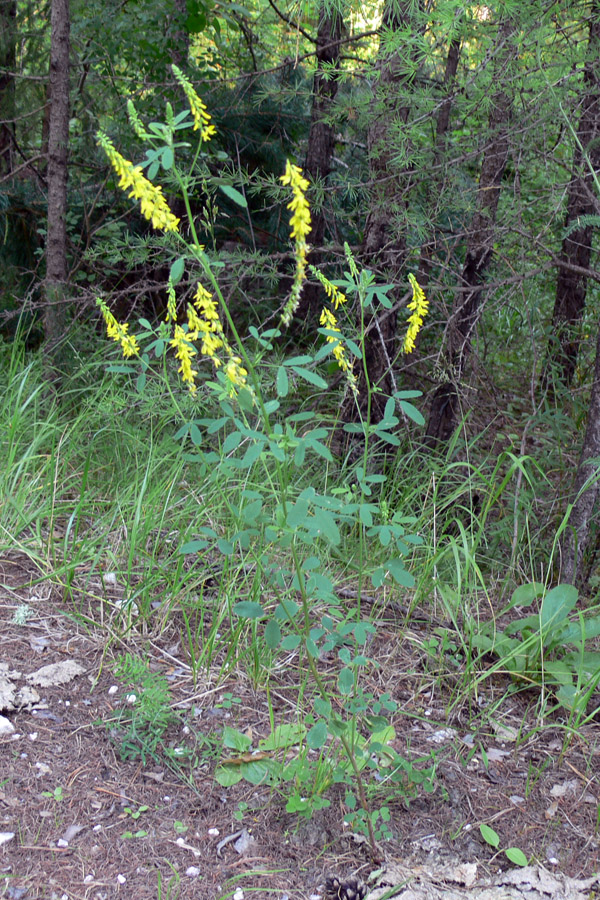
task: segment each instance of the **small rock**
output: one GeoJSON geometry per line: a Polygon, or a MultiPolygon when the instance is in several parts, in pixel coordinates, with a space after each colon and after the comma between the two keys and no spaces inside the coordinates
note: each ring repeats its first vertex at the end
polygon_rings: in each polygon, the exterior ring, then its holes
{"type": "Polygon", "coordinates": [[[15,728],[11,722],[5,717],[0,715],[0,735],[6,735],[15,733],[15,728]]]}
{"type": "Polygon", "coordinates": [[[48,665],[43,667],[31,674],[26,676],[26,680],[30,683],[43,687],[48,687],[69,682],[77,676],[83,674],[86,669],[74,660],[65,660],[60,662],[48,665]]]}
{"type": "Polygon", "coordinates": [[[11,841],[15,837],[15,833],[11,832],[0,832],[0,846],[5,844],[11,841]]]}
{"type": "Polygon", "coordinates": [[[191,878],[197,877],[200,873],[200,869],[197,867],[193,866],[189,866],[185,871],[185,875],[191,878]]]}

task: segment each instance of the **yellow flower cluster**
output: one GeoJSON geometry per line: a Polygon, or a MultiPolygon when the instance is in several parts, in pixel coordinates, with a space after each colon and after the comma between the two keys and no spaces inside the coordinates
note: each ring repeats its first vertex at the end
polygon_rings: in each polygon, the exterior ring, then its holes
{"type": "Polygon", "coordinates": [[[179,371],[183,380],[189,387],[192,393],[196,392],[195,376],[199,373],[193,367],[193,357],[198,353],[193,343],[201,338],[201,354],[211,359],[216,369],[223,365],[217,351],[223,349],[227,356],[224,372],[226,377],[230,396],[235,396],[239,388],[247,385],[247,370],[243,367],[241,358],[235,355],[224,334],[216,303],[211,294],[199,282],[193,303],[187,306],[187,329],[176,324],[174,335],[170,343],[175,350],[175,354],[180,363],[179,371]]]}
{"type": "Polygon", "coordinates": [[[333,354],[340,368],[344,373],[354,394],[358,395],[357,381],[352,369],[352,364],[347,358],[344,346],[341,342],[341,334],[337,321],[333,313],[329,309],[325,308],[321,311],[320,324],[330,331],[336,332],[340,335],[340,339],[332,335],[326,335],[326,341],[334,345],[332,349],[333,354]]]}
{"type": "Polygon", "coordinates": [[[178,370],[181,375],[182,381],[189,386],[191,393],[195,394],[197,390],[195,382],[195,376],[199,373],[193,368],[192,361],[197,352],[191,341],[193,339],[193,335],[185,331],[181,325],[176,324],[174,330],[174,335],[169,344],[174,348],[176,358],[181,362],[178,370]]]}
{"type": "Polygon", "coordinates": [[[182,88],[187,98],[194,121],[194,130],[200,129],[201,135],[203,141],[208,141],[216,132],[215,126],[210,124],[211,117],[205,105],[196,92],[191,82],[177,66],[173,64],[172,69],[176,79],[182,88]]]}
{"type": "Polygon", "coordinates": [[[122,346],[123,357],[128,358],[139,354],[139,346],[135,336],[128,334],[129,324],[127,323],[122,324],[117,321],[106,304],[101,298],[97,298],[96,303],[100,308],[107,327],[107,335],[122,346]]]}
{"type": "Polygon", "coordinates": [[[306,275],[308,247],[306,239],[311,230],[311,213],[305,194],[309,186],[309,182],[302,174],[302,170],[287,160],[285,173],[280,178],[283,185],[290,186],[292,190],[292,200],[286,207],[293,212],[290,218],[291,236],[295,241],[295,248],[296,270],[290,297],[285,306],[281,318],[281,323],[284,327],[288,326],[298,306],[302,288],[306,275]]]}
{"type": "Polygon", "coordinates": [[[175,322],[177,318],[176,303],[176,296],[174,286],[170,278],[167,285],[167,313],[165,319],[167,323],[171,321],[175,322]]]}
{"type": "Polygon", "coordinates": [[[414,276],[411,272],[408,277],[413,293],[412,300],[408,304],[408,308],[412,313],[408,320],[408,326],[403,347],[404,353],[411,353],[415,347],[415,340],[422,326],[424,318],[427,315],[429,304],[422,289],[414,276]]]}
{"type": "Polygon", "coordinates": [[[313,266],[310,267],[312,273],[319,281],[323,286],[328,297],[330,299],[336,310],[343,304],[347,302],[347,298],[345,294],[339,290],[336,286],[327,279],[325,275],[313,266]]]}
{"type": "Polygon", "coordinates": [[[140,201],[142,215],[151,222],[154,228],[161,229],[165,231],[177,231],[180,220],[173,215],[162,193],[161,187],[153,185],[143,174],[141,167],[135,166],[118,152],[108,137],[101,132],[97,133],[97,143],[105,152],[113,168],[119,177],[119,185],[122,189],[131,191],[128,196],[140,201]]]}

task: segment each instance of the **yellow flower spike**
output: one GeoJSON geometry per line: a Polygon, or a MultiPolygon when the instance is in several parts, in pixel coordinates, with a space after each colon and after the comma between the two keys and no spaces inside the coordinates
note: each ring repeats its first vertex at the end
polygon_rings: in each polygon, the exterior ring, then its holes
{"type": "Polygon", "coordinates": [[[108,336],[120,344],[125,358],[139,355],[139,346],[135,336],[128,334],[129,324],[127,323],[122,324],[117,321],[109,309],[106,303],[101,298],[97,298],[96,303],[100,308],[106,324],[108,336]]]}
{"type": "Polygon", "coordinates": [[[170,341],[170,345],[175,349],[175,356],[181,362],[178,371],[181,375],[182,381],[188,385],[191,392],[195,394],[197,390],[195,382],[195,376],[199,373],[191,367],[193,358],[196,354],[196,350],[190,343],[189,336],[180,325],[175,325],[173,340],[170,341]]]}
{"type": "Polygon", "coordinates": [[[302,170],[287,160],[285,173],[280,178],[283,185],[292,187],[292,200],[286,206],[293,212],[290,218],[291,236],[295,241],[296,272],[289,299],[284,308],[281,318],[281,325],[288,326],[299,304],[302,287],[306,277],[307,257],[309,248],[306,239],[311,230],[311,213],[305,194],[309,187],[309,182],[302,174],[302,170]]]}
{"type": "Polygon", "coordinates": [[[201,130],[202,141],[208,141],[216,132],[215,126],[210,124],[211,117],[206,106],[196,92],[191,82],[177,66],[173,64],[172,69],[176,79],[182,88],[187,98],[194,121],[194,130],[201,130]]]}
{"type": "Polygon", "coordinates": [[[199,333],[204,329],[205,321],[200,318],[195,308],[189,303],[187,307],[188,325],[188,337],[192,340],[197,340],[199,333]]]}
{"type": "Polygon", "coordinates": [[[131,189],[128,196],[140,201],[141,210],[144,217],[150,221],[154,228],[166,231],[178,231],[179,219],[173,215],[162,193],[162,188],[154,185],[144,176],[141,167],[135,166],[118,152],[108,137],[101,132],[97,132],[97,143],[104,151],[111,165],[119,177],[119,186],[124,190],[131,189]]]}
{"type": "Polygon", "coordinates": [[[225,367],[225,374],[229,382],[229,395],[233,397],[237,394],[239,388],[246,386],[246,378],[248,373],[246,369],[241,366],[241,358],[236,356],[231,356],[225,367]]]}
{"type": "Polygon", "coordinates": [[[337,310],[339,306],[347,302],[347,296],[326,278],[327,277],[313,266],[310,266],[310,270],[323,286],[328,297],[334,305],[334,309],[337,310]]]}
{"type": "Polygon", "coordinates": [[[176,304],[176,296],[174,287],[170,279],[169,280],[167,286],[167,312],[165,320],[168,324],[169,321],[176,322],[177,317],[176,304]]]}
{"type": "Polygon", "coordinates": [[[345,349],[341,341],[341,333],[336,319],[333,313],[327,308],[323,308],[320,318],[320,324],[330,331],[336,332],[340,335],[339,339],[332,335],[325,335],[327,343],[333,344],[332,351],[340,369],[344,372],[348,383],[354,394],[358,396],[357,380],[352,370],[352,364],[347,358],[345,349]]]}
{"type": "Polygon", "coordinates": [[[412,313],[408,320],[408,326],[403,347],[403,352],[409,354],[415,349],[415,340],[423,324],[424,319],[428,312],[429,302],[426,298],[424,293],[413,274],[412,273],[407,276],[413,292],[412,299],[408,304],[408,308],[412,313]]]}
{"type": "Polygon", "coordinates": [[[128,98],[127,104],[128,118],[133,129],[138,138],[145,139],[147,135],[142,122],[141,121],[132,100],[128,98]]]}

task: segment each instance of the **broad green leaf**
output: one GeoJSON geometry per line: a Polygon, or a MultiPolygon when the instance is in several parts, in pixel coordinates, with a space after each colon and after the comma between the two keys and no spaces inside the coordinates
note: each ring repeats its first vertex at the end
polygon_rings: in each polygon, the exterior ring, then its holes
{"type": "Polygon", "coordinates": [[[173,285],[176,285],[181,279],[183,275],[185,268],[185,257],[180,257],[172,263],[170,270],[170,274],[169,278],[173,285]]]}
{"type": "Polygon", "coordinates": [[[512,847],[505,850],[505,854],[509,860],[514,864],[521,867],[526,867],[528,864],[528,860],[524,853],[520,849],[515,847],[512,847]]]}
{"type": "Polygon", "coordinates": [[[309,364],[313,362],[313,357],[309,355],[303,355],[301,356],[292,357],[283,361],[283,366],[295,366],[309,364]]]}
{"type": "Polygon", "coordinates": [[[229,434],[225,439],[223,443],[223,453],[228,454],[237,448],[243,439],[243,435],[238,431],[234,431],[229,434]]]}
{"type": "Polygon", "coordinates": [[[264,634],[265,642],[269,648],[273,650],[278,646],[281,639],[281,630],[277,620],[271,619],[266,625],[264,634]]]}
{"type": "Polygon", "coordinates": [[[412,404],[404,400],[400,400],[399,404],[404,414],[418,425],[421,426],[425,425],[425,419],[420,411],[412,404]]]}
{"type": "Polygon", "coordinates": [[[274,761],[269,759],[257,759],[257,760],[242,764],[240,768],[244,779],[252,784],[257,785],[264,783],[273,774],[273,770],[279,768],[278,764],[274,761]]]}
{"type": "Polygon", "coordinates": [[[575,606],[578,598],[578,591],[573,585],[561,584],[547,593],[543,600],[540,615],[540,620],[542,631],[550,627],[554,629],[567,618],[568,615],[575,606]]]}
{"type": "Polygon", "coordinates": [[[215,770],[215,774],[214,776],[217,783],[224,787],[230,787],[240,782],[243,777],[239,766],[227,765],[225,766],[221,765],[215,770]]]}
{"type": "Polygon", "coordinates": [[[265,614],[263,607],[259,603],[252,601],[244,600],[236,603],[233,608],[235,614],[243,618],[255,619],[262,618],[265,614]]]}
{"type": "Polygon", "coordinates": [[[246,752],[250,749],[252,742],[251,738],[247,735],[228,726],[224,726],[222,735],[224,746],[240,753],[246,752]]]}
{"type": "Polygon", "coordinates": [[[183,555],[187,555],[196,553],[201,550],[204,549],[208,546],[208,542],[205,540],[194,540],[184,544],[180,547],[178,552],[183,555]]]}
{"type": "Polygon", "coordinates": [[[316,750],[321,748],[325,743],[327,739],[328,733],[327,725],[325,721],[321,720],[311,727],[306,737],[306,742],[310,749],[316,750]]]}
{"type": "Polygon", "coordinates": [[[270,735],[265,739],[259,742],[259,749],[267,751],[282,749],[300,743],[304,738],[306,734],[306,728],[304,724],[300,723],[286,723],[276,727],[270,735]]]}
{"type": "Polygon", "coordinates": [[[499,835],[491,827],[486,824],[481,824],[480,829],[481,835],[485,842],[494,848],[498,848],[500,841],[499,835]]]}
{"type": "Polygon", "coordinates": [[[292,366],[293,370],[297,375],[313,385],[323,390],[327,390],[328,386],[326,381],[320,376],[310,370],[296,366],[292,366]]]}
{"type": "Polygon", "coordinates": [[[276,386],[277,394],[281,397],[287,397],[289,386],[289,381],[286,369],[282,366],[279,366],[277,371],[276,382],[276,386]]]}
{"type": "Polygon", "coordinates": [[[281,648],[284,650],[295,650],[300,645],[301,639],[299,635],[293,634],[291,635],[286,635],[281,642],[281,648]]]}
{"type": "Polygon", "coordinates": [[[515,606],[526,607],[530,605],[537,599],[543,595],[545,587],[542,583],[531,583],[519,586],[513,593],[510,602],[504,611],[505,613],[515,606]]]}
{"type": "Polygon", "coordinates": [[[340,670],[338,677],[338,686],[340,693],[346,695],[351,693],[354,689],[354,675],[351,669],[347,667],[345,667],[340,670]]]}
{"type": "Polygon", "coordinates": [[[247,201],[243,194],[242,194],[236,189],[229,185],[221,184],[220,183],[219,187],[228,198],[238,205],[243,208],[247,208],[247,201]]]}

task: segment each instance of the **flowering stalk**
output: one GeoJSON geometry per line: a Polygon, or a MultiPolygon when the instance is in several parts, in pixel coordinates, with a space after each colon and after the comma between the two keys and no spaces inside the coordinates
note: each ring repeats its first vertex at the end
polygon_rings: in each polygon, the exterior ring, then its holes
{"type": "Polygon", "coordinates": [[[424,292],[418,283],[412,272],[408,277],[413,293],[411,302],[408,303],[408,308],[412,313],[408,320],[408,327],[404,342],[403,349],[404,353],[411,353],[415,347],[415,340],[423,324],[423,321],[428,312],[429,302],[426,298],[424,292]]]}
{"type": "Polygon", "coordinates": [[[128,196],[140,201],[141,211],[145,218],[152,222],[153,228],[169,231],[178,231],[179,219],[173,215],[162,193],[162,187],[153,185],[144,175],[140,166],[134,166],[132,162],[124,158],[116,149],[110,140],[103,132],[99,131],[97,135],[97,143],[105,152],[113,168],[119,177],[119,186],[125,190],[131,189],[128,196]]]}
{"type": "Polygon", "coordinates": [[[292,188],[292,200],[286,206],[293,212],[290,218],[291,236],[295,241],[295,248],[296,270],[290,296],[284,308],[281,318],[281,323],[284,327],[288,326],[299,304],[302,288],[306,277],[307,257],[309,248],[306,239],[311,229],[311,217],[309,205],[305,195],[309,185],[308,180],[303,177],[301,168],[292,164],[287,160],[285,173],[280,177],[281,183],[292,188]]]}
{"type": "Polygon", "coordinates": [[[135,336],[128,334],[129,324],[117,322],[107,305],[101,298],[97,298],[96,303],[100,308],[107,327],[107,332],[108,336],[120,344],[122,348],[123,356],[126,358],[139,355],[139,346],[135,336]]]}
{"type": "Polygon", "coordinates": [[[216,132],[216,127],[210,124],[211,117],[205,105],[195,90],[191,82],[183,72],[174,64],[171,67],[176,79],[182,88],[187,98],[194,121],[194,130],[200,130],[202,141],[208,141],[216,132]]]}

